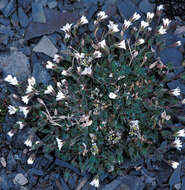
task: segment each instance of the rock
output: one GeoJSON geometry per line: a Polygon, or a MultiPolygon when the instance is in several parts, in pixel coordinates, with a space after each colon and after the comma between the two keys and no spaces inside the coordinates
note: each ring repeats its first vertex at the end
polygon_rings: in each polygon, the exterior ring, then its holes
{"type": "Polygon", "coordinates": [[[3,25],[0,25],[0,33],[3,34],[7,35],[11,37],[14,35],[14,32],[12,31],[10,26],[7,26],[7,27],[3,25]]]}
{"type": "Polygon", "coordinates": [[[57,1],[55,0],[49,0],[48,3],[48,7],[51,9],[55,8],[57,5],[57,1]]]}
{"type": "Polygon", "coordinates": [[[8,4],[8,0],[1,0],[0,3],[0,10],[4,10],[2,9],[5,8],[7,5],[8,4]]]}
{"type": "Polygon", "coordinates": [[[79,11],[75,10],[72,12],[62,12],[62,13],[56,10],[52,9],[46,9],[48,8],[44,9],[44,10],[46,17],[47,23],[43,24],[39,23],[31,22],[30,23],[27,30],[25,37],[26,40],[28,40],[42,35],[49,34],[56,32],[56,31],[59,32],[61,27],[65,25],[67,23],[73,23],[77,21],[80,17],[79,15],[79,11]]]}
{"type": "Polygon", "coordinates": [[[176,74],[177,74],[183,71],[184,69],[181,64],[183,59],[183,58],[182,54],[175,48],[169,47],[161,51],[159,55],[161,60],[164,64],[172,64],[173,67],[176,74]]]}
{"type": "Polygon", "coordinates": [[[42,176],[44,175],[44,172],[42,170],[34,168],[32,168],[27,171],[29,172],[33,175],[42,176]]]}
{"type": "Polygon", "coordinates": [[[15,184],[24,185],[28,183],[28,181],[26,177],[21,173],[20,173],[16,175],[13,181],[14,183],[15,184]]]}
{"type": "Polygon", "coordinates": [[[15,30],[19,30],[20,26],[19,28],[19,21],[16,11],[11,17],[11,21],[12,25],[17,29],[15,30]]]}
{"type": "Polygon", "coordinates": [[[150,12],[154,12],[155,5],[150,3],[150,1],[148,0],[142,0],[139,5],[140,10],[144,13],[150,12]]]}
{"type": "Polygon", "coordinates": [[[32,17],[34,22],[45,23],[46,23],[46,18],[42,4],[40,3],[33,2],[32,5],[32,17]]]}
{"type": "Polygon", "coordinates": [[[78,175],[74,174],[70,176],[68,182],[70,189],[75,189],[75,188],[77,185],[77,176],[78,175]]]}
{"type": "Polygon", "coordinates": [[[183,84],[184,83],[179,80],[174,80],[168,83],[167,84],[170,89],[173,89],[179,87],[181,91],[182,94],[185,95],[185,85],[183,84]]]}
{"type": "Polygon", "coordinates": [[[185,175],[182,179],[182,190],[184,190],[185,188],[185,175]]]}
{"type": "Polygon", "coordinates": [[[15,10],[16,7],[15,4],[16,3],[15,0],[10,0],[8,4],[2,11],[5,17],[9,17],[15,10]]]}
{"type": "Polygon", "coordinates": [[[10,25],[10,23],[9,19],[5,18],[1,18],[0,16],[0,24],[2,24],[6,26],[10,25]]]}
{"type": "Polygon", "coordinates": [[[119,11],[122,18],[123,19],[128,19],[136,12],[142,15],[141,12],[137,7],[132,1],[124,0],[118,0],[117,2],[117,6],[119,11]]]}
{"type": "Polygon", "coordinates": [[[43,53],[53,58],[54,58],[54,56],[58,51],[57,49],[49,39],[45,36],[43,36],[41,40],[39,42],[33,49],[33,51],[43,53]]]}
{"type": "Polygon", "coordinates": [[[19,6],[18,11],[18,15],[20,23],[22,27],[27,27],[29,22],[27,15],[25,14],[21,6],[20,8],[19,6]]]}
{"type": "Polygon", "coordinates": [[[51,80],[50,74],[49,73],[45,67],[43,67],[36,57],[37,56],[32,56],[33,69],[32,76],[34,76],[36,80],[36,83],[40,84],[41,83],[45,84],[45,85],[49,84],[49,83],[51,80]]]}
{"type": "Polygon", "coordinates": [[[9,54],[11,55],[1,55],[0,58],[0,70],[4,71],[3,72],[3,78],[10,74],[11,75],[15,76],[19,82],[23,82],[23,81],[27,80],[27,79],[30,75],[30,65],[28,59],[23,53],[15,51],[14,51],[9,54]]]}
{"type": "Polygon", "coordinates": [[[141,180],[137,177],[133,176],[122,176],[124,177],[119,177],[110,183],[104,186],[102,190],[142,190],[144,189],[144,185],[141,180]]]}
{"type": "Polygon", "coordinates": [[[11,184],[8,179],[8,177],[4,174],[0,174],[0,189],[3,190],[10,190],[12,188],[11,184]]]}
{"type": "Polygon", "coordinates": [[[7,169],[10,171],[12,171],[16,169],[17,165],[17,164],[13,155],[12,152],[9,152],[7,159],[7,169]]]}

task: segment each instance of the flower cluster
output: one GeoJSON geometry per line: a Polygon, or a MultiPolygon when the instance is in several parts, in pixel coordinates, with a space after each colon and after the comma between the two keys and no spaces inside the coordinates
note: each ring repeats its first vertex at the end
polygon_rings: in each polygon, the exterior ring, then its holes
{"type": "MultiPolygon", "coordinates": [[[[40,139],[37,142],[34,138],[34,134],[30,134],[23,144],[28,147],[30,152],[42,146],[44,152],[49,153],[55,151],[56,156],[66,161],[73,160],[73,164],[77,167],[81,167],[81,171],[89,171],[97,175],[90,184],[98,188],[99,184],[99,176],[104,172],[111,172],[115,174],[120,173],[119,164],[123,162],[125,157],[135,160],[155,151],[158,144],[158,139],[164,139],[171,147],[181,150],[183,145],[181,140],[185,135],[184,129],[178,131],[174,133],[167,126],[172,125],[172,119],[171,115],[174,104],[177,104],[181,98],[181,91],[179,87],[168,91],[161,83],[168,72],[168,68],[158,59],[155,56],[151,45],[154,44],[157,48],[161,48],[163,43],[160,36],[167,32],[170,21],[166,19],[162,19],[162,25],[153,29],[151,28],[155,23],[155,17],[160,18],[162,7],[158,7],[156,13],[148,12],[145,20],[141,20],[141,16],[136,12],[127,21],[126,18],[121,26],[111,20],[107,21],[109,16],[103,11],[97,13],[94,25],[94,30],[93,35],[86,31],[86,35],[80,33],[80,27],[85,27],[89,22],[85,16],[81,16],[77,23],[68,23],[61,28],[64,42],[68,49],[62,54],[64,56],[56,55],[52,61],[47,61],[45,65],[48,70],[51,74],[53,79],[52,83],[46,86],[37,87],[36,80],[32,77],[28,79],[28,84],[24,94],[21,98],[22,102],[28,106],[19,106],[9,105],[8,110],[9,114],[13,115],[19,112],[23,113],[24,118],[16,123],[16,127],[8,132],[9,137],[13,137],[16,132],[27,126],[27,122],[40,139]],[[127,39],[124,34],[127,29],[131,36],[127,39]],[[137,20],[138,27],[130,28],[137,20]],[[169,141],[173,138],[173,142],[169,141]]],[[[8,75],[5,79],[5,81],[15,86],[19,86],[19,83],[15,77],[8,75]]],[[[33,164],[36,154],[31,154],[27,162],[29,164],[33,164]]],[[[178,163],[172,163],[172,167],[177,167],[178,163]]],[[[184,99],[180,101],[184,104],[184,99]]]]}

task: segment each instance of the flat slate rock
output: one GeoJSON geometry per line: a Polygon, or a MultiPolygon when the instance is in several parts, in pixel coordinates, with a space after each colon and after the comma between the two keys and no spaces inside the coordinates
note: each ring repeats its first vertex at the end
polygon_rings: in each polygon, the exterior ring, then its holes
{"type": "Polygon", "coordinates": [[[42,23],[46,23],[46,18],[42,4],[40,3],[33,2],[32,5],[32,17],[34,22],[42,23]]]}
{"type": "Polygon", "coordinates": [[[45,36],[43,36],[41,40],[39,42],[33,49],[33,51],[43,53],[49,56],[50,57],[54,58],[54,56],[58,51],[57,49],[50,40],[51,39],[49,39],[45,36]]]}
{"type": "Polygon", "coordinates": [[[7,3],[7,7],[6,5],[3,10],[2,9],[3,14],[5,17],[9,17],[15,10],[16,7],[15,4],[16,3],[15,0],[10,0],[8,4],[7,3]]]}
{"type": "Polygon", "coordinates": [[[0,3],[0,10],[1,10],[7,6],[8,2],[8,0],[1,0],[0,3]]]}
{"type": "Polygon", "coordinates": [[[4,78],[8,75],[12,75],[16,77],[19,82],[23,82],[23,81],[27,80],[27,79],[30,75],[30,65],[27,57],[22,53],[17,51],[14,51],[9,54],[11,55],[0,55],[0,70],[2,70],[3,74],[3,78],[4,78]]]}
{"type": "Polygon", "coordinates": [[[155,5],[151,3],[150,4],[150,0],[142,0],[139,5],[140,10],[144,13],[151,12],[153,12],[155,7],[155,5]]]}
{"type": "Polygon", "coordinates": [[[46,17],[46,23],[43,24],[34,22],[30,22],[25,37],[26,40],[29,40],[33,38],[38,37],[42,35],[49,34],[53,33],[61,30],[59,29],[67,23],[73,23],[77,21],[80,17],[79,15],[79,11],[68,12],[64,12],[62,13],[56,10],[52,9],[45,8],[44,10],[46,17]]]}
{"type": "Polygon", "coordinates": [[[21,173],[18,173],[15,177],[13,181],[15,183],[13,184],[25,185],[29,182],[28,181],[26,177],[21,173]]]}
{"type": "Polygon", "coordinates": [[[165,64],[172,64],[175,72],[177,74],[183,71],[185,69],[182,66],[183,55],[182,54],[177,48],[169,47],[166,48],[160,52],[160,57],[161,61],[165,64]]]}
{"type": "Polygon", "coordinates": [[[121,190],[121,188],[125,188],[125,190],[142,190],[144,189],[144,185],[140,179],[138,177],[134,176],[122,176],[124,177],[119,177],[110,183],[106,185],[105,186],[102,190],[121,190]]]}
{"type": "Polygon", "coordinates": [[[19,7],[18,10],[18,15],[20,23],[22,27],[27,27],[29,22],[27,15],[25,14],[23,9],[21,8],[23,7],[19,7]]]}

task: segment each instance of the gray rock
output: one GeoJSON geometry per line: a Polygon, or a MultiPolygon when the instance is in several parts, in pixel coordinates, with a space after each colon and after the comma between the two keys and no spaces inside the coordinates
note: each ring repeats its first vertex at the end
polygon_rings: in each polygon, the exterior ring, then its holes
{"type": "Polygon", "coordinates": [[[57,5],[57,1],[55,0],[49,0],[48,3],[48,7],[52,9],[56,7],[57,5]]]}
{"type": "Polygon", "coordinates": [[[41,83],[47,85],[51,80],[51,78],[49,72],[38,62],[39,61],[34,59],[35,61],[33,63],[33,69],[32,76],[34,76],[36,80],[36,81],[39,85],[41,83]]]}
{"type": "Polygon", "coordinates": [[[54,56],[58,51],[57,49],[49,39],[45,36],[43,36],[41,40],[39,42],[33,49],[33,51],[43,53],[53,58],[54,58],[54,56]]]}
{"type": "Polygon", "coordinates": [[[19,82],[23,82],[23,81],[27,80],[27,79],[30,75],[30,65],[28,59],[23,53],[15,51],[14,51],[9,55],[1,55],[0,58],[0,70],[4,71],[3,72],[3,78],[10,74],[11,75],[15,76],[19,82]]]}
{"type": "Polygon", "coordinates": [[[18,173],[15,177],[13,181],[15,183],[13,184],[25,185],[29,182],[28,181],[26,177],[21,173],[18,173]]]}
{"type": "Polygon", "coordinates": [[[155,7],[155,4],[150,3],[150,1],[148,0],[142,0],[139,5],[140,10],[144,13],[151,12],[153,12],[155,7]]]}
{"type": "Polygon", "coordinates": [[[12,187],[9,181],[7,176],[4,174],[0,174],[0,189],[3,190],[10,190],[12,187]]]}
{"type": "Polygon", "coordinates": [[[0,3],[0,10],[1,10],[6,7],[7,3],[8,5],[8,0],[1,0],[0,3]]]}
{"type": "Polygon", "coordinates": [[[0,25],[0,34],[4,34],[10,36],[11,38],[14,34],[14,32],[12,31],[10,26],[8,26],[0,25]]]}
{"type": "Polygon", "coordinates": [[[39,3],[42,4],[43,7],[46,7],[48,0],[35,0],[35,3],[39,3]]]}
{"type": "Polygon", "coordinates": [[[77,185],[77,176],[78,175],[74,174],[70,176],[68,182],[69,186],[71,189],[75,189],[75,188],[77,185]]]}
{"type": "Polygon", "coordinates": [[[9,152],[7,159],[7,169],[10,171],[12,171],[16,169],[17,162],[16,164],[16,162],[13,154],[11,153],[13,152],[9,152]]]}
{"type": "Polygon", "coordinates": [[[27,27],[27,26],[29,22],[27,15],[25,14],[21,6],[20,8],[19,6],[18,11],[18,15],[20,23],[22,27],[27,27]]]}
{"type": "Polygon", "coordinates": [[[16,6],[15,5],[15,0],[10,0],[8,4],[2,11],[5,17],[9,17],[15,10],[16,6]]]}
{"type": "Polygon", "coordinates": [[[173,66],[175,73],[177,74],[183,71],[184,69],[181,64],[182,63],[182,59],[183,59],[182,53],[180,53],[177,49],[172,47],[167,47],[169,48],[166,48],[160,52],[160,57],[161,61],[165,64],[170,64],[170,62],[173,66]]]}
{"type": "Polygon", "coordinates": [[[34,22],[45,23],[46,23],[46,19],[42,4],[41,3],[37,3],[33,2],[32,5],[32,17],[34,22]]]}
{"type": "Polygon", "coordinates": [[[10,23],[9,19],[5,18],[0,18],[0,24],[2,24],[6,26],[8,26],[10,23]]]}
{"type": "Polygon", "coordinates": [[[119,177],[115,180],[111,182],[112,183],[106,185],[102,190],[121,190],[121,186],[127,190],[142,190],[144,189],[144,185],[141,180],[137,177],[133,176],[122,176],[124,177],[119,177]]]}
{"type": "Polygon", "coordinates": [[[132,1],[124,0],[118,0],[117,2],[117,6],[119,11],[122,18],[123,19],[128,19],[136,12],[142,15],[141,12],[137,7],[132,1]]]}
{"type": "Polygon", "coordinates": [[[175,89],[173,88],[179,87],[181,91],[181,93],[185,95],[185,84],[184,86],[183,82],[180,81],[182,80],[174,80],[168,83],[167,84],[170,89],[175,89]]]}

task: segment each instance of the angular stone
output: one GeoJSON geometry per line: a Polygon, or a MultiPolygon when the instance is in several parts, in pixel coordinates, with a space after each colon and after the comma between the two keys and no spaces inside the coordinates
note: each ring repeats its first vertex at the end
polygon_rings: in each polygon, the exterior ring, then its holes
{"type": "Polygon", "coordinates": [[[7,167],[9,171],[12,171],[16,169],[16,165],[17,165],[13,154],[11,153],[13,152],[9,152],[7,159],[7,167]]]}
{"type": "Polygon", "coordinates": [[[65,25],[67,23],[73,23],[77,21],[80,17],[79,15],[79,11],[76,10],[72,12],[64,12],[62,13],[56,10],[52,9],[46,9],[48,8],[44,9],[44,10],[46,17],[47,23],[43,24],[39,23],[31,22],[30,23],[27,30],[25,37],[26,40],[32,39],[32,38],[47,34],[50,34],[57,31],[58,32],[59,32],[61,27],[65,25]]]}
{"type": "Polygon", "coordinates": [[[0,10],[2,10],[5,6],[6,8],[7,3],[8,5],[8,0],[1,0],[0,3],[0,10]]]}
{"type": "Polygon", "coordinates": [[[160,57],[161,61],[165,64],[170,64],[170,62],[173,66],[175,73],[177,74],[183,71],[185,69],[182,66],[183,55],[176,49],[178,48],[169,47],[167,48],[166,48],[160,52],[160,57]]]}
{"type": "Polygon", "coordinates": [[[46,19],[43,7],[41,3],[37,3],[33,2],[32,5],[32,17],[34,22],[45,23],[46,23],[46,19]]]}
{"type": "Polygon", "coordinates": [[[4,78],[8,75],[12,75],[16,77],[19,82],[23,82],[23,81],[27,80],[27,79],[30,75],[30,65],[28,59],[24,54],[20,52],[14,51],[13,53],[12,51],[10,55],[1,55],[0,58],[0,70],[2,70],[3,74],[3,78],[4,78]]]}
{"type": "Polygon", "coordinates": [[[40,84],[41,83],[42,83],[46,85],[50,83],[51,79],[49,72],[46,70],[47,69],[43,67],[40,62],[36,57],[37,56],[32,56],[33,69],[32,76],[34,76],[36,80],[36,82],[40,84]]]}
{"type": "Polygon", "coordinates": [[[119,177],[110,183],[104,186],[102,190],[121,190],[121,187],[124,187],[125,189],[126,190],[142,190],[144,189],[144,185],[141,180],[137,177],[133,176],[122,176],[124,177],[119,177]]]}
{"type": "Polygon", "coordinates": [[[9,17],[15,10],[15,6],[16,8],[15,4],[15,0],[10,0],[8,4],[2,11],[5,17],[9,17]]]}
{"type": "Polygon", "coordinates": [[[10,26],[7,26],[7,27],[3,25],[0,25],[0,34],[4,34],[7,35],[11,37],[15,34],[14,33],[11,29],[10,26]]]}
{"type": "Polygon", "coordinates": [[[155,4],[150,3],[150,1],[148,0],[142,0],[139,5],[140,10],[144,13],[151,12],[153,12],[155,7],[155,4]]]}
{"type": "Polygon", "coordinates": [[[26,177],[21,173],[20,173],[16,175],[13,181],[14,183],[15,184],[24,185],[28,183],[28,181],[26,177]]]}
{"type": "Polygon", "coordinates": [[[12,187],[10,181],[9,181],[7,176],[4,174],[6,173],[2,174],[4,172],[1,172],[0,177],[0,189],[3,190],[10,190],[12,187]]]}
{"type": "Polygon", "coordinates": [[[51,9],[55,8],[57,5],[57,1],[55,0],[49,0],[48,3],[48,7],[51,9]]]}
{"type": "Polygon", "coordinates": [[[142,15],[141,12],[137,7],[132,1],[124,0],[118,0],[117,2],[117,6],[119,11],[122,18],[123,19],[128,19],[136,12],[142,15]]]}
{"type": "Polygon", "coordinates": [[[0,18],[0,24],[2,24],[6,26],[8,26],[10,23],[9,19],[5,18],[0,18]]]}
{"type": "Polygon", "coordinates": [[[58,51],[57,49],[49,39],[45,36],[43,36],[41,40],[39,42],[33,49],[33,51],[43,53],[53,58],[54,58],[54,56],[58,51]]]}
{"type": "Polygon", "coordinates": [[[23,7],[19,7],[18,9],[18,13],[19,21],[22,27],[27,27],[27,26],[29,22],[27,15],[25,14],[22,8],[23,7]]]}

